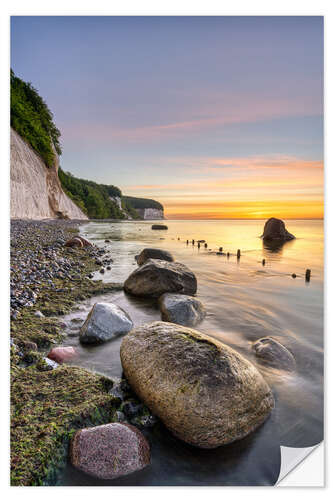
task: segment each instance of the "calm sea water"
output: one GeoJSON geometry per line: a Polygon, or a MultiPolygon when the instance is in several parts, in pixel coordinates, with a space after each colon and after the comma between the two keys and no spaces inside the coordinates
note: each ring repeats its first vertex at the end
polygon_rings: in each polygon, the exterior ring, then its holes
{"type": "MultiPolygon", "coordinates": [[[[153,231],[149,221],[129,222],[91,222],[81,228],[82,234],[97,245],[108,249],[114,261],[112,269],[103,275],[96,273],[96,279],[121,283],[136,267],[134,256],[147,246],[163,248],[172,252],[176,260],[185,263],[196,274],[198,282],[198,296],[206,306],[207,316],[197,329],[228,344],[254,363],[273,390],[276,400],[276,407],[268,421],[257,431],[242,441],[214,450],[199,450],[185,444],[175,438],[160,424],[146,434],[152,446],[152,465],[143,471],[114,481],[99,481],[78,472],[68,464],[60,484],[77,485],[264,485],[276,483],[280,469],[280,445],[305,448],[322,441],[323,428],[323,220],[286,220],[287,229],[297,237],[281,246],[266,247],[260,238],[265,221],[224,220],[214,221],[165,221],[169,231],[153,231]],[[264,336],[273,336],[291,350],[297,360],[297,371],[292,374],[264,366],[257,361],[251,350],[252,342],[264,336]],[[205,239],[209,248],[192,247],[191,240],[205,239]],[[215,255],[219,247],[223,247],[223,252],[230,252],[230,257],[215,255]],[[311,268],[311,281],[305,283],[305,271],[311,268]],[[241,249],[241,259],[236,258],[237,249],[241,249]],[[108,237],[111,243],[103,242],[108,237]],[[267,262],[263,267],[262,258],[267,262]]],[[[155,301],[128,297],[121,291],[101,297],[95,297],[79,305],[79,309],[66,317],[68,336],[64,344],[76,346],[80,354],[77,364],[113,377],[120,377],[122,372],[119,356],[120,338],[102,346],[82,347],[78,340],[79,320],[84,320],[93,303],[100,301],[114,302],[128,311],[137,326],[161,318],[155,301]]]]}

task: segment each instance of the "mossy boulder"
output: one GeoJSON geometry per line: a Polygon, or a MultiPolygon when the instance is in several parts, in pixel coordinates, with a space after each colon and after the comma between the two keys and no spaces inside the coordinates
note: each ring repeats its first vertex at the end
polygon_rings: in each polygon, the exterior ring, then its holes
{"type": "Polygon", "coordinates": [[[203,448],[214,448],[241,439],[251,433],[266,420],[274,406],[274,397],[269,387],[257,369],[247,360],[234,350],[222,343],[193,329],[165,322],[154,322],[134,329],[122,341],[120,352],[124,374],[134,391],[156,416],[160,418],[175,436],[188,443],[203,448]]]}
{"type": "Polygon", "coordinates": [[[294,371],[296,367],[296,363],[294,357],[288,349],[279,342],[273,338],[269,337],[265,337],[256,341],[253,345],[253,349],[256,355],[262,363],[270,366],[275,368],[290,371],[294,371]]]}
{"type": "Polygon", "coordinates": [[[169,251],[161,249],[155,248],[144,248],[138,256],[136,256],[136,260],[139,266],[140,266],[145,263],[148,259],[157,259],[171,262],[175,261],[172,255],[169,251]]]}
{"type": "Polygon", "coordinates": [[[159,297],[164,293],[169,292],[191,295],[195,294],[197,290],[197,281],[195,275],[188,267],[181,263],[175,262],[171,262],[155,259],[148,259],[145,263],[133,272],[127,279],[124,284],[124,289],[127,293],[138,296],[159,297]]]}
{"type": "Polygon", "coordinates": [[[159,303],[162,319],[168,322],[175,323],[186,326],[194,326],[204,319],[206,313],[204,306],[200,300],[194,297],[180,294],[164,293],[159,299],[159,303]]]}
{"type": "Polygon", "coordinates": [[[296,238],[295,236],[288,232],[283,221],[275,218],[271,218],[266,221],[263,232],[262,236],[263,240],[270,241],[275,241],[273,240],[282,241],[288,241],[296,238]]]}

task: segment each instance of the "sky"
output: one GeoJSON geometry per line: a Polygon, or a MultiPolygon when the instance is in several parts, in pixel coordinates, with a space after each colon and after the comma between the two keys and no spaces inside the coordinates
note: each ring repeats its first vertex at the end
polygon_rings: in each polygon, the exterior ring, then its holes
{"type": "Polygon", "coordinates": [[[76,176],[118,186],[125,195],[153,198],[163,203],[166,217],[182,219],[229,218],[315,218],[323,216],[323,17],[35,17],[11,17],[11,66],[17,76],[32,83],[47,103],[61,132],[62,155],[60,161],[62,168],[76,176]]]}

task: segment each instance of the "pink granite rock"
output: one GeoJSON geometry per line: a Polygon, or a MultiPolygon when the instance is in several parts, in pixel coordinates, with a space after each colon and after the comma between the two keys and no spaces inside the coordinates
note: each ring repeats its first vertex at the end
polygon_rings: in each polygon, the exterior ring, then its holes
{"type": "Polygon", "coordinates": [[[47,357],[52,360],[56,361],[58,363],[62,363],[68,361],[77,356],[77,353],[74,347],[69,346],[67,347],[56,347],[54,348],[48,353],[47,357]]]}
{"type": "Polygon", "coordinates": [[[104,425],[80,430],[76,432],[71,442],[70,456],[72,464],[77,468],[89,475],[103,479],[113,479],[142,469],[150,463],[150,450],[149,445],[146,439],[140,431],[132,425],[120,423],[112,423],[104,425]]]}

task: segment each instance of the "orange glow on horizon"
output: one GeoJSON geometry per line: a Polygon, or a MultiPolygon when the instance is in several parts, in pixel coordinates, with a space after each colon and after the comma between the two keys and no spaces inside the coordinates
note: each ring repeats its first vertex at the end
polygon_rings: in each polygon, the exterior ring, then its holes
{"type": "MultiPolygon", "coordinates": [[[[127,186],[124,191],[136,196],[156,199],[163,204],[166,218],[175,219],[265,219],[271,217],[291,219],[321,219],[324,215],[324,179],[323,162],[278,155],[270,157],[225,158],[185,159],[188,165],[185,176],[181,168],[179,172],[180,178],[170,183],[147,184],[127,186]]],[[[180,163],[182,159],[169,159],[171,164],[180,163]]]]}

